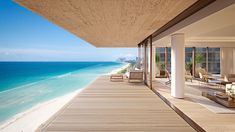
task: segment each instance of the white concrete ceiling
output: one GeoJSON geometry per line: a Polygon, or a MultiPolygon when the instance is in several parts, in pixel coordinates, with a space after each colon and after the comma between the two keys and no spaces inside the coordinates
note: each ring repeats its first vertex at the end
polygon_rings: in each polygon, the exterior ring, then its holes
{"type": "MultiPolygon", "coordinates": [[[[186,46],[205,47],[235,47],[235,4],[234,4],[230,6],[213,14],[202,19],[171,34],[178,33],[185,33],[186,46]]],[[[156,46],[161,47],[170,46],[170,35],[167,36],[152,43],[156,46]]]]}

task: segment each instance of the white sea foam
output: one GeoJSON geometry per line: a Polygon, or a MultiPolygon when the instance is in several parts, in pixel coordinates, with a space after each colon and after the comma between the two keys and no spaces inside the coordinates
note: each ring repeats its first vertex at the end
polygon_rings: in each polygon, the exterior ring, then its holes
{"type": "MultiPolygon", "coordinates": [[[[21,89],[21,88],[24,88],[29,86],[31,86],[36,84],[39,83],[40,81],[37,81],[37,82],[32,82],[32,83],[29,83],[24,85],[18,86],[14,88],[13,88],[6,90],[0,92],[1,95],[2,93],[10,92],[10,91],[14,91],[14,90],[21,89]]],[[[42,81],[42,80],[41,80],[42,81]]]]}
{"type": "MultiPolygon", "coordinates": [[[[1,91],[0,90],[0,94],[3,93],[9,92],[12,91],[23,88],[35,85],[44,81],[56,78],[62,78],[67,76],[72,75],[73,72],[68,72],[70,73],[67,73],[60,75],[53,76],[45,79],[41,80],[26,84],[12,88],[7,90],[1,91]]],[[[78,69],[77,71],[73,71],[75,72],[79,71],[78,69]]]]}
{"type": "Polygon", "coordinates": [[[70,73],[63,74],[55,77],[58,78],[62,78],[67,76],[72,75],[72,72],[68,72],[70,73]]]}

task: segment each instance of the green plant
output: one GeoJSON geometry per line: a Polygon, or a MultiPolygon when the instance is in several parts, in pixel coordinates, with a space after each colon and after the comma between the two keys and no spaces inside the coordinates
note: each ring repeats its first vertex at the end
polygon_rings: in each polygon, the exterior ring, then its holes
{"type": "Polygon", "coordinates": [[[204,57],[203,54],[199,53],[198,52],[195,56],[195,60],[196,64],[199,64],[203,62],[204,61],[204,57]]]}
{"type": "Polygon", "coordinates": [[[160,60],[160,56],[157,52],[155,56],[155,61],[160,70],[163,71],[165,70],[165,63],[162,63],[160,60]]]}
{"type": "Polygon", "coordinates": [[[125,74],[127,72],[127,68],[123,69],[117,72],[117,73],[121,74],[125,74]]]}
{"type": "Polygon", "coordinates": [[[157,65],[160,61],[160,56],[157,52],[155,55],[155,61],[157,65]]]}
{"type": "Polygon", "coordinates": [[[165,70],[165,64],[160,62],[159,63],[160,70],[165,70]]]}
{"type": "Polygon", "coordinates": [[[185,63],[185,68],[187,71],[191,71],[192,69],[192,61],[189,61],[185,63]]]}
{"type": "Polygon", "coordinates": [[[133,68],[136,64],[137,63],[130,63],[129,68],[133,68]]]}

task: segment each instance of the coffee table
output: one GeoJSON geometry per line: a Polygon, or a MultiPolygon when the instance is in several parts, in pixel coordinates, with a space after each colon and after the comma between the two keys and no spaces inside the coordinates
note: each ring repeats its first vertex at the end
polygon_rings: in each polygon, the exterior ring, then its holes
{"type": "Polygon", "coordinates": [[[217,103],[229,108],[235,108],[235,100],[230,98],[229,96],[224,93],[220,92],[214,92],[208,91],[210,92],[202,92],[202,96],[209,98],[211,100],[215,101],[217,103]]]}
{"type": "Polygon", "coordinates": [[[209,78],[208,83],[216,84],[219,88],[223,88],[221,87],[227,85],[225,84],[230,84],[233,82],[229,82],[221,80],[214,79],[210,79],[209,78]]]}
{"type": "Polygon", "coordinates": [[[123,74],[111,74],[110,79],[110,81],[123,81],[123,74]]]}

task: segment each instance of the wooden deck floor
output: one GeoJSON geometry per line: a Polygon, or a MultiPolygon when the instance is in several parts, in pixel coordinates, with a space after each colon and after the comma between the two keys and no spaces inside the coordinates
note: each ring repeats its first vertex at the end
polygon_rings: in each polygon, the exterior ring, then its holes
{"type": "Polygon", "coordinates": [[[185,121],[170,108],[156,95],[144,85],[140,84],[123,82],[110,82],[108,76],[103,76],[99,78],[86,88],[79,94],[69,103],[55,115],[44,124],[39,127],[37,131],[42,131],[53,132],[58,131],[62,132],[75,131],[156,131],[165,131],[167,132],[172,131],[176,132],[177,131],[183,132],[184,131],[196,131],[188,125],[185,121]]]}

